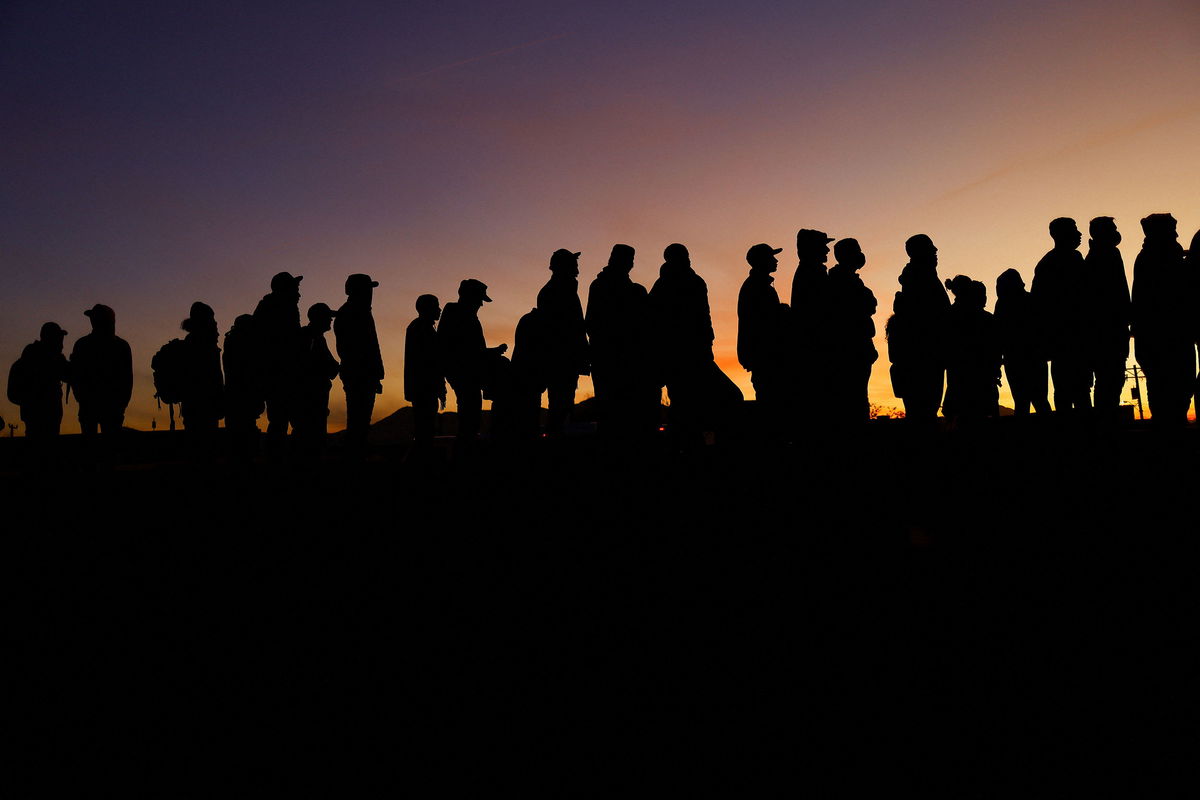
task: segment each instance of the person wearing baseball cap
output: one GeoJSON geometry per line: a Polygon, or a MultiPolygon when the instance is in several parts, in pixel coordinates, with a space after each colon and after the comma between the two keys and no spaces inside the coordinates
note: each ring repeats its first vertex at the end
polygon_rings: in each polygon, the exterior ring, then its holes
{"type": "Polygon", "coordinates": [[[93,438],[99,431],[108,441],[119,435],[127,406],[131,398],[133,382],[132,357],[130,345],[115,334],[115,312],[108,306],[98,304],[83,312],[90,319],[92,332],[77,340],[70,356],[71,384],[78,402],[78,416],[82,432],[86,438],[93,438]]]}
{"type": "Polygon", "coordinates": [[[457,444],[461,453],[473,447],[479,431],[482,409],[482,392],[489,354],[501,355],[507,351],[507,343],[488,349],[478,314],[483,302],[491,302],[486,285],[475,279],[465,279],[460,284],[457,302],[447,303],[443,310],[437,332],[439,350],[444,360],[445,376],[455,394],[458,411],[457,444]]]}
{"type": "Polygon", "coordinates": [[[181,406],[184,427],[189,433],[189,439],[197,457],[211,456],[219,420],[224,416],[224,384],[218,340],[219,335],[214,310],[205,303],[198,301],[191,305],[188,318],[181,323],[181,327],[186,333],[183,352],[186,356],[182,385],[181,406]]]}
{"type": "Polygon", "coordinates": [[[826,303],[825,294],[828,282],[827,260],[830,253],[829,243],[834,240],[823,231],[805,228],[797,231],[796,246],[798,261],[791,286],[789,313],[792,331],[792,381],[796,402],[795,415],[799,421],[813,421],[823,413],[820,400],[821,388],[820,375],[824,369],[826,352],[822,341],[826,303]]]}
{"type": "Polygon", "coordinates": [[[589,375],[588,346],[582,308],[578,293],[579,253],[560,248],[551,255],[549,266],[552,275],[537,295],[536,307],[540,316],[541,353],[548,396],[547,432],[556,435],[562,434],[573,406],[579,375],[589,375]]]}
{"type": "Polygon", "coordinates": [[[63,353],[63,341],[67,333],[55,322],[46,322],[41,327],[39,339],[27,345],[9,373],[8,400],[19,407],[20,418],[25,426],[25,436],[32,441],[51,439],[59,436],[63,411],[62,404],[63,397],[62,384],[69,380],[69,365],[63,353]]]}
{"type": "Polygon", "coordinates": [[[275,458],[282,455],[289,427],[293,422],[295,398],[299,376],[302,347],[299,304],[300,296],[299,285],[304,276],[293,276],[287,272],[279,272],[270,280],[271,291],[262,298],[254,311],[255,329],[261,344],[261,379],[268,422],[266,438],[268,453],[275,458]]]}
{"type": "Polygon", "coordinates": [[[364,274],[351,274],[345,281],[347,300],[337,311],[334,326],[335,339],[338,356],[341,360],[340,375],[346,395],[346,437],[348,445],[357,456],[364,456],[376,396],[382,393],[382,384],[385,374],[378,338],[372,312],[373,289],[380,284],[364,274]]]}
{"type": "Polygon", "coordinates": [[[779,431],[782,424],[787,390],[789,332],[787,326],[787,306],[782,304],[773,283],[778,264],[777,256],[782,250],[761,242],[749,248],[745,258],[751,269],[739,292],[738,303],[737,357],[742,367],[751,373],[751,380],[755,390],[759,424],[764,430],[779,431]]]}

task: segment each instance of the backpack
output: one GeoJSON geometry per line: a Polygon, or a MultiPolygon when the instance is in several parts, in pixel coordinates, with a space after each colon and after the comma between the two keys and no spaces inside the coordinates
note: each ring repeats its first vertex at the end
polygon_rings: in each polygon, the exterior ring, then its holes
{"type": "Polygon", "coordinates": [[[187,365],[187,348],[183,340],[176,338],[163,345],[153,357],[151,363],[156,398],[163,402],[170,404],[178,403],[182,401],[187,365]]]}
{"type": "Polygon", "coordinates": [[[22,406],[26,401],[26,397],[29,391],[31,381],[30,364],[23,354],[17,361],[12,364],[8,377],[7,388],[8,401],[17,406],[22,406]]]}

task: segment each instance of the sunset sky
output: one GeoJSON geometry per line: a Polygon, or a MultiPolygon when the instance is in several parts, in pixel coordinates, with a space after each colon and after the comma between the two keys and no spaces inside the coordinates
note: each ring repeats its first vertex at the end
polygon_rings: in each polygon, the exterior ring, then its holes
{"type": "MultiPolygon", "coordinates": [[[[996,275],[1015,266],[1030,283],[1033,265],[1050,246],[1046,223],[1064,215],[1085,222],[1098,214],[1117,218],[1129,278],[1142,237],[1137,220],[1150,212],[1173,212],[1185,247],[1200,224],[1200,1],[1049,0],[868,2],[404,2],[39,2],[6,2],[0,13],[0,364],[6,370],[46,320],[68,329],[67,348],[89,328],[83,310],[100,301],[117,309],[118,331],[133,346],[137,384],[127,423],[146,428],[155,413],[149,359],[172,336],[195,299],[213,305],[223,332],[237,314],[251,312],[277,270],[303,274],[301,310],[318,300],[339,306],[346,274],[365,271],[377,279],[375,314],[388,371],[376,419],[402,406],[403,332],[420,292],[451,301],[461,278],[480,278],[495,300],[481,314],[490,344],[511,342],[516,320],[532,306],[553,249],[580,250],[583,293],[617,241],[637,248],[634,280],[652,285],[666,244],[683,241],[710,290],[720,365],[752,397],[748,376],[735,362],[736,298],[749,245],[762,241],[784,248],[776,285],[786,299],[795,263],[794,236],[800,226],[858,238],[868,259],[863,278],[879,300],[880,359],[871,380],[872,399],[893,406],[882,333],[910,234],[928,233],[940,249],[940,275],[966,274],[988,284],[991,309],[996,275]]],[[[333,428],[345,418],[340,383],[333,392],[333,428]]],[[[4,400],[0,414],[14,422],[18,411],[4,400]]],[[[79,430],[70,406],[63,431],[79,430]]]]}

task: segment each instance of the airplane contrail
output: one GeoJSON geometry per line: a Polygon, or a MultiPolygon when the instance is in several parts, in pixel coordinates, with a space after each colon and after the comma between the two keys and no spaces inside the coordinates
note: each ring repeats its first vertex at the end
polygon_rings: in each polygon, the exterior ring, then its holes
{"type": "Polygon", "coordinates": [[[524,43],[511,47],[491,52],[474,57],[439,66],[408,76],[401,80],[411,80],[486,60],[492,58],[508,54],[531,47],[567,37],[571,33],[563,33],[524,43]]]}

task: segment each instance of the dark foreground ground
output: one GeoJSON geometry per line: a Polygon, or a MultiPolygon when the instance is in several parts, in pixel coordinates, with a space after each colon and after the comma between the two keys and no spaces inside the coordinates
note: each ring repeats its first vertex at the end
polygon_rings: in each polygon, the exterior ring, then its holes
{"type": "Polygon", "coordinates": [[[1061,794],[1092,780],[1157,782],[1195,764],[1200,431],[1023,427],[1005,423],[974,434],[912,435],[901,422],[877,423],[857,436],[814,434],[787,449],[706,447],[685,457],[660,444],[642,452],[610,452],[589,435],[514,453],[487,447],[476,459],[416,467],[399,448],[383,448],[361,465],[334,453],[317,465],[190,464],[171,459],[179,439],[141,439],[118,468],[88,469],[71,443],[58,471],[23,471],[19,440],[0,449],[5,508],[3,556],[15,762],[50,759],[58,773],[88,761],[87,785],[129,781],[165,766],[181,788],[247,769],[256,776],[225,785],[256,792],[336,766],[339,787],[381,770],[396,789],[434,785],[438,797],[467,782],[479,792],[629,793],[695,784],[739,795],[771,785],[852,797],[864,781],[983,797],[1061,794]]]}

